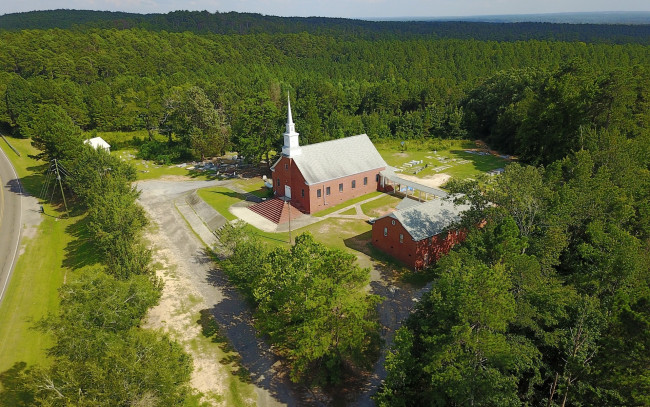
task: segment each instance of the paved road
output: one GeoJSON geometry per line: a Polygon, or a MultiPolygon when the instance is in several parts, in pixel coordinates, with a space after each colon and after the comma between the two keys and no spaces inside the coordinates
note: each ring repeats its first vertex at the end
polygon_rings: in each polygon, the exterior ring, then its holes
{"type": "Polygon", "coordinates": [[[18,178],[8,158],[2,149],[0,149],[0,182],[1,186],[0,191],[0,303],[1,303],[10,280],[18,253],[18,247],[20,238],[21,226],[21,203],[22,187],[18,178]]]}

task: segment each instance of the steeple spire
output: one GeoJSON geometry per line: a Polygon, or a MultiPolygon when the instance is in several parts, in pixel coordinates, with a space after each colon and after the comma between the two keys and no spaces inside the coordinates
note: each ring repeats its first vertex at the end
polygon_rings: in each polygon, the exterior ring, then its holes
{"type": "Polygon", "coordinates": [[[292,118],[292,113],[291,109],[289,92],[287,92],[288,106],[287,128],[288,130],[290,125],[293,126],[294,124],[292,118]]]}
{"type": "Polygon", "coordinates": [[[295,126],[293,122],[290,102],[289,91],[287,96],[288,100],[288,108],[287,117],[286,130],[284,134],[284,144],[282,150],[282,154],[290,158],[301,154],[301,150],[298,138],[299,134],[295,130],[295,126]]]}

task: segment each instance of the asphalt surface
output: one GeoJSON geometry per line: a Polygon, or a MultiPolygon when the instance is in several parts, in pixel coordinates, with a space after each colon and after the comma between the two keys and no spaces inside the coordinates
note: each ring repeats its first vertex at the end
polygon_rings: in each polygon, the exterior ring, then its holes
{"type": "Polygon", "coordinates": [[[0,189],[0,303],[2,302],[11,277],[18,253],[21,230],[22,205],[21,201],[22,187],[14,169],[4,151],[0,148],[0,183],[2,187],[0,189]]]}

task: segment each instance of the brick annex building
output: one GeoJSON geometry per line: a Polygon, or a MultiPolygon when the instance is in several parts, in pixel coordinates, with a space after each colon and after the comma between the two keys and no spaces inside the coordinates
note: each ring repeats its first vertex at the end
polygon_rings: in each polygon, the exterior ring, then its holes
{"type": "Polygon", "coordinates": [[[372,230],[372,244],[379,249],[404,263],[414,269],[422,269],[435,262],[456,244],[462,242],[466,236],[465,230],[446,230],[452,223],[459,220],[462,212],[469,209],[469,205],[456,205],[448,200],[436,199],[423,203],[416,202],[407,198],[402,203],[407,203],[406,207],[398,207],[396,211],[374,220],[372,230]]]}
{"type": "Polygon", "coordinates": [[[291,107],[289,101],[286,128],[281,156],[271,168],[274,195],[289,201],[293,206],[302,212],[310,214],[377,190],[380,182],[380,173],[387,165],[366,134],[359,135],[303,146],[299,146],[299,137],[292,119],[291,107]]]}

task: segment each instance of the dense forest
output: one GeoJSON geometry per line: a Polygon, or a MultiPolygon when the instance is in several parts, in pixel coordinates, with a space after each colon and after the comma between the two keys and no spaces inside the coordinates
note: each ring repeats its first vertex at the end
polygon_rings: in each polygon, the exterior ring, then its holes
{"type": "Polygon", "coordinates": [[[0,16],[0,29],[13,30],[58,28],[82,30],[91,28],[114,29],[127,29],[138,28],[155,31],[230,34],[253,34],[257,33],[282,34],[307,32],[311,34],[370,39],[416,37],[470,39],[499,41],[542,40],[620,43],[636,42],[646,44],[650,41],[650,25],[608,24],[558,24],[527,22],[507,23],[500,22],[436,21],[377,21],[316,17],[279,17],[250,13],[194,11],[176,11],[165,14],[138,14],[119,12],[106,12],[83,10],[54,10],[9,14],[0,16]]]}
{"type": "MultiPolygon", "coordinates": [[[[365,132],[374,140],[457,138],[483,139],[495,148],[521,158],[494,181],[473,180],[448,184],[473,206],[462,221],[470,231],[467,241],[432,269],[433,286],[401,329],[386,363],[388,375],[375,400],[381,405],[650,405],[650,376],[650,58],[648,26],[493,25],[376,23],[326,19],[285,19],[244,14],[176,13],[146,16],[105,13],[59,11],[26,15],[24,31],[6,15],[0,35],[0,125],[20,137],[30,137],[46,159],[58,158],[73,176],[67,183],[88,215],[88,232],[103,246],[106,268],[63,291],[61,313],[46,328],[55,331],[54,367],[33,370],[55,383],[74,383],[100,405],[107,395],[96,379],[116,354],[129,369],[137,356],[126,351],[151,344],[151,366],[126,371],[128,387],[111,396],[128,406],[150,393],[169,406],[186,396],[188,360],[168,338],[149,337],[135,328],[160,291],[149,267],[150,255],[138,241],[146,220],[134,201],[138,194],[129,186],[134,170],[105,155],[80,147],[81,131],[146,130],[149,136],[134,142],[143,157],[166,161],[206,157],[231,149],[257,162],[280,148],[287,91],[291,94],[296,126],[306,144],[365,132]],[[135,290],[141,294],[124,310],[93,304],[103,291],[117,292],[116,303],[135,290]],[[153,366],[154,357],[164,351],[174,354],[161,365],[153,366]],[[107,350],[93,345],[97,339],[112,344],[107,350]],[[82,314],[90,303],[98,314],[82,314]]],[[[365,364],[374,344],[360,338],[377,327],[365,321],[377,299],[352,297],[326,279],[305,279],[305,269],[321,270],[353,288],[365,285],[365,273],[345,257],[302,236],[291,252],[270,249],[262,254],[254,239],[233,247],[240,261],[227,264],[230,276],[256,306],[259,327],[293,363],[292,378],[301,381],[316,363],[327,366],[320,380],[336,383],[343,360],[365,364]],[[321,353],[310,353],[309,336],[323,331],[301,324],[302,337],[291,336],[286,329],[304,320],[282,304],[294,294],[289,286],[274,290],[280,278],[295,280],[325,308],[338,304],[355,328],[345,350],[326,342],[321,353]],[[332,269],[329,259],[312,265],[307,258],[338,259],[341,267],[332,269]],[[329,299],[316,296],[324,286],[337,294],[329,299]],[[263,261],[267,274],[255,274],[256,264],[263,261]]],[[[57,404],[57,396],[32,374],[25,378],[26,387],[41,404],[57,404]]],[[[72,387],[54,387],[71,400],[80,402],[72,387]]]]}
{"type": "MultiPolygon", "coordinates": [[[[83,130],[146,130],[167,135],[169,142],[179,141],[172,157],[212,155],[227,146],[256,159],[270,149],[279,149],[280,136],[272,130],[281,128],[286,90],[293,94],[296,122],[306,144],[365,132],[372,138],[395,138],[400,139],[442,137],[484,136],[491,123],[480,122],[489,111],[480,112],[481,94],[499,86],[514,99],[506,114],[500,114],[499,130],[528,107],[538,109],[563,92],[583,92],[595,100],[608,92],[645,90],[650,56],[646,46],[638,44],[613,45],[597,43],[537,41],[502,42],[452,39],[350,39],[304,33],[231,35],[155,32],[139,29],[73,31],[56,29],[0,32],[0,123],[5,123],[17,135],[29,135],[32,119],[40,104],[58,104],[83,130]],[[536,92],[559,74],[566,81],[543,95],[536,92]],[[532,101],[543,96],[546,100],[532,101]]],[[[560,127],[558,131],[575,131],[597,112],[582,110],[569,128],[560,127]]],[[[628,108],[642,111],[644,105],[636,105],[632,96],[625,106],[602,106],[623,115],[628,108]]],[[[145,146],[143,150],[155,155],[160,149],[158,144],[145,146]]],[[[578,100],[581,95],[566,95],[568,104],[578,100]]]]}
{"type": "Polygon", "coordinates": [[[449,186],[452,191],[464,193],[474,208],[464,216],[466,224],[472,231],[465,243],[438,262],[434,269],[435,283],[397,334],[395,344],[386,362],[388,376],[377,397],[379,406],[450,405],[545,405],[550,406],[649,405],[650,384],[650,136],[647,131],[631,139],[614,130],[584,131],[584,147],[543,167],[512,165],[494,183],[459,182],[449,186]],[[483,219],[486,226],[480,230],[470,227],[483,219]]]}

